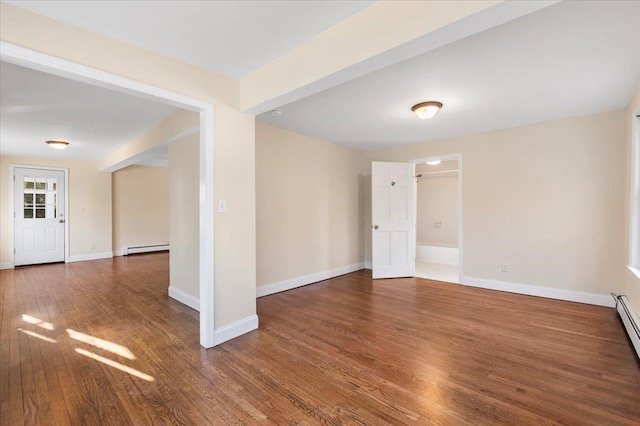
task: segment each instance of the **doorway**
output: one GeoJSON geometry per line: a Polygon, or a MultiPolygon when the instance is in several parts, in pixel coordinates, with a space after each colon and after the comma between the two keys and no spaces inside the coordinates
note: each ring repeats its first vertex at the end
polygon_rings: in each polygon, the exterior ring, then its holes
{"type": "Polygon", "coordinates": [[[42,168],[36,168],[21,166],[12,166],[12,173],[14,184],[12,188],[12,195],[14,219],[13,223],[14,259],[15,266],[62,262],[66,261],[68,244],[67,240],[66,205],[66,170],[62,169],[42,168]]]}
{"type": "MultiPolygon", "coordinates": [[[[200,343],[203,347],[208,348],[215,346],[214,303],[214,271],[212,259],[214,258],[214,177],[213,173],[214,159],[214,108],[212,104],[196,99],[113,74],[64,60],[2,41],[0,41],[0,61],[38,70],[79,81],[157,101],[196,112],[200,114],[199,161],[199,222],[200,236],[199,247],[200,343]]],[[[15,266],[15,256],[12,256],[11,266],[15,266]]]]}
{"type": "Polygon", "coordinates": [[[416,221],[415,276],[428,279],[452,283],[461,283],[462,271],[462,205],[461,156],[456,155],[443,157],[433,157],[413,161],[415,165],[416,187],[416,221]]]}

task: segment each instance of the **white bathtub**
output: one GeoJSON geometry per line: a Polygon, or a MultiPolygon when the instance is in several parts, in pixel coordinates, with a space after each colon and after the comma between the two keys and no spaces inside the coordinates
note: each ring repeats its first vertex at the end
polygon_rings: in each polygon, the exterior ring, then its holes
{"type": "Polygon", "coordinates": [[[418,244],[416,247],[416,261],[452,265],[458,265],[458,248],[424,245],[418,244]]]}

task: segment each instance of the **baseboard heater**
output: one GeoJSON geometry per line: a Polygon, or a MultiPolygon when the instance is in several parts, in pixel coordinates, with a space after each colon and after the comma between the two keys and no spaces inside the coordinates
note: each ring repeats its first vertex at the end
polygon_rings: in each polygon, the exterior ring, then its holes
{"type": "Polygon", "coordinates": [[[169,244],[161,244],[157,245],[149,245],[143,246],[125,247],[123,250],[123,257],[131,254],[136,254],[153,252],[162,251],[167,251],[171,248],[169,244]]]}
{"type": "Polygon", "coordinates": [[[640,318],[625,295],[616,295],[612,294],[616,301],[616,309],[624,325],[639,358],[640,356],[640,318]]]}

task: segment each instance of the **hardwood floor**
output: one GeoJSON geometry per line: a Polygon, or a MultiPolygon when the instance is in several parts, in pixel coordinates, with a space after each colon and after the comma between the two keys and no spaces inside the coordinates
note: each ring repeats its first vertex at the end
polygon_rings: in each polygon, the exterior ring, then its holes
{"type": "Polygon", "coordinates": [[[503,293],[419,279],[372,280],[367,270],[257,300],[260,329],[207,351],[198,345],[198,313],[167,297],[168,255],[164,253],[68,264],[47,265],[0,272],[0,425],[130,424],[514,424],[637,425],[640,421],[640,365],[613,309],[503,293]]]}

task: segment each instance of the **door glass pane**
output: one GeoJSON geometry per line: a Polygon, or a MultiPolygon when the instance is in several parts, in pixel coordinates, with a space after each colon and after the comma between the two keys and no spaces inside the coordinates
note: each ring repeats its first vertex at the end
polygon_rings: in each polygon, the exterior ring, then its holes
{"type": "Polygon", "coordinates": [[[36,189],[39,190],[45,190],[46,188],[46,183],[44,182],[36,182],[36,189]]]}
{"type": "Polygon", "coordinates": [[[24,177],[24,188],[27,189],[34,189],[34,178],[32,177],[24,177]]]}
{"type": "Polygon", "coordinates": [[[33,209],[31,208],[27,209],[26,207],[24,210],[24,217],[25,219],[29,219],[33,218],[33,209]]]}
{"type": "Polygon", "coordinates": [[[36,204],[38,205],[42,205],[46,203],[46,194],[36,194],[35,198],[36,200],[36,204]]]}
{"type": "Polygon", "coordinates": [[[26,194],[25,192],[24,197],[24,206],[27,207],[34,204],[33,203],[34,199],[33,198],[33,194],[26,194]]]}
{"type": "Polygon", "coordinates": [[[36,211],[36,218],[45,218],[46,214],[45,209],[43,208],[37,208],[36,211]]]}

